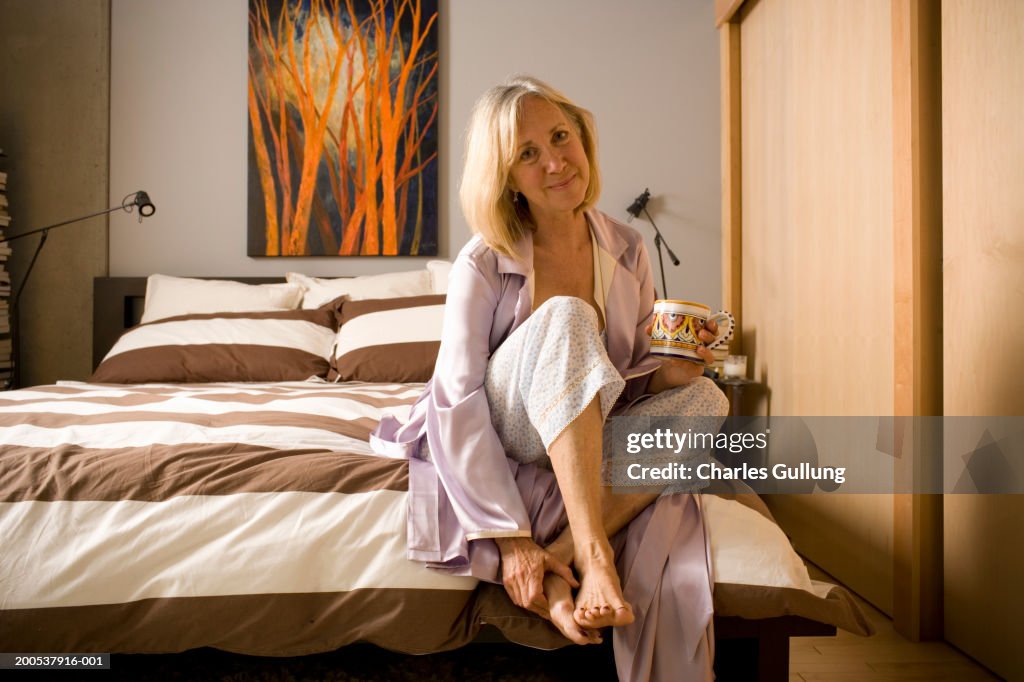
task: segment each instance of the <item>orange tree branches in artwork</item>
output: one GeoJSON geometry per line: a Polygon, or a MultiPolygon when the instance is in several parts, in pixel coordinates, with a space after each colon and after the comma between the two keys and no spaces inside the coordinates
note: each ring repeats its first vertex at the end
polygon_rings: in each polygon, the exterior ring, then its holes
{"type": "MultiPolygon", "coordinates": [[[[257,169],[264,198],[266,255],[279,255],[280,240],[277,207],[277,195],[275,181],[263,128],[262,117],[265,116],[270,121],[269,104],[261,89],[257,87],[257,71],[253,56],[250,54],[249,71],[248,105],[257,169]]],[[[261,56],[266,65],[267,35],[263,29],[262,21],[266,16],[265,12],[260,12],[261,7],[256,7],[256,13],[250,15],[250,32],[256,47],[255,53],[261,56]]],[[[279,149],[279,144],[272,126],[270,132],[275,148],[279,149]]],[[[262,9],[266,10],[264,2],[262,9]]]]}
{"type": "Polygon", "coordinates": [[[423,170],[436,159],[436,150],[424,155],[422,147],[437,118],[436,92],[437,53],[422,51],[436,24],[436,11],[424,19],[421,0],[363,0],[358,12],[354,0],[309,0],[305,11],[285,1],[278,17],[271,18],[267,0],[251,0],[250,25],[251,36],[249,109],[254,155],[266,216],[265,234],[267,255],[308,253],[311,221],[316,224],[321,247],[340,254],[397,254],[403,244],[415,254],[419,249],[423,215],[423,170]],[[416,198],[412,239],[405,235],[410,187],[416,198]],[[331,216],[318,191],[329,192],[338,216],[331,216]],[[335,239],[330,221],[336,220],[339,233],[335,239]],[[295,25],[303,11],[303,24],[295,25]]]}
{"type": "Polygon", "coordinates": [[[296,52],[294,39],[288,40],[287,58],[292,72],[299,76],[293,83],[299,114],[303,124],[304,138],[302,163],[293,221],[293,228],[287,245],[287,254],[301,254],[305,252],[311,210],[330,112],[338,86],[344,54],[344,45],[338,12],[325,12],[323,0],[311,0],[307,27],[302,36],[302,59],[300,67],[296,52]],[[330,58],[330,52],[319,28],[319,22],[327,15],[334,43],[343,49],[335,50],[333,62],[330,58]],[[312,38],[315,34],[320,36],[324,64],[312,63],[312,38]],[[324,66],[329,73],[321,105],[317,104],[319,84],[324,66]]]}
{"type": "MultiPolygon", "coordinates": [[[[256,0],[250,19],[250,31],[256,48],[250,56],[250,88],[256,95],[259,105],[259,111],[250,110],[250,120],[253,128],[261,127],[260,112],[267,121],[273,150],[273,166],[260,166],[261,185],[264,189],[266,221],[266,255],[278,255],[282,253],[282,245],[288,243],[292,227],[294,204],[292,197],[291,160],[294,145],[301,137],[289,112],[287,81],[293,78],[287,72],[282,55],[281,36],[292,35],[290,14],[283,12],[273,23],[265,0],[256,0]],[[266,201],[268,183],[281,191],[271,191],[272,201],[266,201]]],[[[259,148],[267,149],[266,141],[253,139],[257,157],[263,154],[259,148]]]]}
{"type": "MultiPolygon", "coordinates": [[[[408,116],[418,116],[415,106],[407,106],[410,79],[415,72],[421,74],[419,56],[427,38],[436,21],[436,12],[424,23],[420,1],[416,0],[392,2],[393,12],[389,22],[386,0],[371,0],[369,14],[360,20],[352,0],[345,1],[354,30],[358,32],[359,47],[365,67],[366,79],[363,90],[364,116],[362,123],[364,146],[360,149],[364,160],[364,171],[361,181],[365,210],[362,233],[349,228],[343,238],[341,253],[353,253],[356,247],[364,254],[397,255],[404,225],[399,207],[402,193],[409,191],[400,177],[411,168],[406,164],[415,154],[403,155],[403,168],[398,165],[399,150],[414,152],[419,144],[420,128],[407,126],[408,116]],[[408,12],[410,31],[407,45],[402,43],[401,24],[408,12]],[[401,139],[410,134],[417,137],[411,141],[401,139]]],[[[422,88],[419,93],[412,102],[417,106],[422,95],[422,88]]],[[[435,77],[437,69],[431,69],[427,81],[435,77]]]]}
{"type": "MultiPolygon", "coordinates": [[[[272,22],[266,0],[255,0],[250,23],[256,55],[250,55],[250,75],[256,92],[261,83],[266,95],[253,97],[258,102],[263,100],[263,107],[250,106],[250,117],[254,132],[254,147],[268,148],[265,136],[256,134],[261,112],[269,120],[274,119],[270,108],[276,103],[276,129],[271,125],[276,177],[281,193],[271,193],[272,201],[265,201],[267,217],[267,254],[296,255],[305,251],[317,174],[323,151],[323,140],[340,73],[344,50],[331,50],[320,21],[327,17],[334,43],[344,45],[336,1],[334,12],[325,11],[323,0],[311,0],[306,26],[301,36],[302,58],[296,52],[297,33],[294,18],[285,5],[277,19],[276,24],[272,22]],[[301,143],[301,149],[296,149],[295,159],[299,174],[297,191],[292,185],[292,141],[301,143]],[[294,126],[289,109],[297,112],[302,125],[298,135],[288,133],[294,126]],[[318,39],[323,62],[318,57],[314,65],[312,41],[318,39]],[[319,91],[325,66],[329,73],[322,95],[319,91]],[[256,54],[260,59],[262,79],[257,78],[256,54]],[[323,104],[317,104],[318,94],[323,104]]],[[[269,162],[260,166],[261,157],[270,155],[257,149],[256,156],[265,197],[268,181],[274,182],[269,162]]]]}

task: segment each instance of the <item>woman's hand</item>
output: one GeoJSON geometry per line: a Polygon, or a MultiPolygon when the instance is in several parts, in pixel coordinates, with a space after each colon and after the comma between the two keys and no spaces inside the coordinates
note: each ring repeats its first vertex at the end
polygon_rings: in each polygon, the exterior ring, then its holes
{"type": "MultiPolygon", "coordinates": [[[[662,365],[654,373],[648,385],[648,392],[654,394],[679,386],[685,385],[703,374],[704,365],[694,361],[668,357],[662,357],[662,365]]],[[[716,340],[718,331],[717,323],[709,318],[698,332],[698,337],[701,342],[696,351],[706,365],[714,362],[714,355],[706,345],[716,340]]],[[[646,327],[646,334],[650,335],[653,329],[653,322],[646,327]]]]}
{"type": "Polygon", "coordinates": [[[501,554],[502,570],[502,581],[507,592],[514,603],[522,608],[540,613],[547,612],[549,607],[543,591],[544,575],[550,571],[564,578],[574,588],[579,586],[570,567],[539,546],[530,538],[513,537],[515,538],[495,538],[501,554]]]}

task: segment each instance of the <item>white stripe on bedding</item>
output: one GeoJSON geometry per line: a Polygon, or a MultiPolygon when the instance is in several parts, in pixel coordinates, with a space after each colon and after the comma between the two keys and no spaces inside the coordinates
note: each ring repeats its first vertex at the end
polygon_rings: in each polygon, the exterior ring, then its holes
{"type": "Polygon", "coordinates": [[[163,414],[200,414],[217,415],[232,413],[261,412],[294,413],[350,420],[361,418],[379,419],[382,412],[393,414],[403,421],[407,418],[411,405],[389,406],[383,409],[343,395],[335,397],[284,398],[260,403],[250,403],[206,400],[201,397],[183,398],[137,405],[114,406],[104,402],[88,402],[81,400],[82,396],[69,397],[59,401],[48,401],[15,406],[0,407],[0,414],[9,411],[15,411],[21,414],[37,413],[86,415],[107,414],[114,412],[149,412],[163,414]]]}
{"type": "Polygon", "coordinates": [[[306,449],[335,450],[358,454],[374,454],[366,441],[320,429],[283,426],[247,425],[209,428],[191,423],[141,420],[132,422],[69,426],[55,429],[23,424],[0,429],[0,441],[3,445],[42,448],[53,448],[55,444],[72,445],[88,448],[114,448],[203,443],[235,443],[283,449],[306,449]]]}
{"type": "Polygon", "coordinates": [[[238,319],[215,319],[155,322],[150,326],[142,326],[121,337],[108,354],[107,359],[131,350],[161,346],[213,344],[247,344],[265,346],[296,348],[321,357],[329,357],[335,334],[328,328],[303,320],[259,319],[246,319],[242,325],[238,319]]]}
{"type": "MultiPolygon", "coordinates": [[[[260,394],[272,392],[284,395],[315,391],[326,391],[386,397],[408,396],[415,399],[422,391],[426,384],[413,382],[404,383],[356,382],[335,383],[322,380],[308,380],[287,382],[217,382],[197,384],[155,383],[123,385],[119,384],[96,384],[74,381],[60,381],[53,385],[63,389],[73,388],[80,390],[80,394],[127,395],[141,392],[148,393],[154,390],[177,394],[200,394],[230,391],[234,392],[260,394]]],[[[43,390],[48,386],[38,386],[4,394],[4,399],[24,399],[55,398],[71,394],[43,390]]]]}
{"type": "Polygon", "coordinates": [[[342,591],[360,588],[472,589],[478,581],[429,570],[405,558],[406,492],[382,490],[365,493],[245,493],[222,496],[182,496],[159,502],[120,501],[116,502],[21,502],[0,504],[0,537],[5,538],[0,560],[0,609],[51,607],[131,602],[145,598],[342,591]]]}
{"type": "Polygon", "coordinates": [[[367,313],[346,321],[338,335],[338,344],[334,352],[336,357],[340,357],[347,353],[360,348],[392,343],[402,343],[426,341],[439,341],[441,337],[444,304],[439,305],[423,306],[367,313]]]}

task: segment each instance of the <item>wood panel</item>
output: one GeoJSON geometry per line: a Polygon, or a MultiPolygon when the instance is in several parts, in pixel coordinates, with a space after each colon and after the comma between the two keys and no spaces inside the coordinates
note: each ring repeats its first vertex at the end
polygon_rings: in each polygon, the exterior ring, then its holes
{"type": "MultiPolygon", "coordinates": [[[[737,320],[743,320],[742,281],[742,212],[741,97],[740,93],[741,67],[740,29],[737,23],[727,23],[719,26],[720,44],[721,99],[722,245],[723,272],[722,293],[723,306],[734,314],[737,320]]],[[[730,343],[730,352],[743,353],[743,340],[742,327],[738,327],[730,343]]]]}
{"type": "MultiPolygon", "coordinates": [[[[9,158],[8,196],[14,218],[7,234],[14,235],[109,207],[108,169],[110,93],[110,0],[87,2],[61,0],[50,2],[3,2],[0,6],[0,132],[0,144],[9,158]]],[[[108,273],[108,219],[104,215],[51,232],[20,298],[20,381],[23,387],[67,379],[87,380],[91,373],[89,345],[92,277],[108,273]]],[[[25,276],[40,236],[15,242],[8,268],[16,287],[25,276]]],[[[140,187],[119,188],[118,198],[140,187]]]]}
{"type": "MultiPolygon", "coordinates": [[[[942,177],[941,172],[941,66],[939,5],[929,0],[892,0],[893,194],[894,352],[894,416],[939,415],[942,409],[941,246],[942,177]]],[[[894,496],[894,592],[893,615],[896,630],[914,641],[942,637],[942,519],[943,503],[941,495],[900,495],[894,496]]],[[[914,451],[899,462],[908,477],[912,468],[941,467],[942,445],[914,438],[914,451]]]]}
{"type": "MultiPolygon", "coordinates": [[[[770,388],[759,412],[777,415],[866,415],[891,413],[893,402],[893,353],[890,321],[893,317],[891,19],[888,4],[774,0],[743,7],[741,29],[742,249],[743,346],[756,378],[770,388]]],[[[801,552],[888,613],[892,603],[892,500],[889,496],[774,497],[768,500],[801,552]],[[851,561],[851,555],[869,556],[874,561],[851,561]]]]}
{"type": "MultiPolygon", "coordinates": [[[[1021,415],[1024,408],[1024,356],[1021,352],[1024,327],[1024,128],[1020,122],[1024,105],[1024,4],[1016,0],[944,0],[942,7],[943,206],[944,346],[944,410],[947,415],[1021,415]],[[984,329],[976,340],[961,330],[984,329]]],[[[1024,496],[947,495],[944,526],[945,632],[948,640],[1007,679],[1024,679],[1024,647],[1020,646],[1020,615],[1024,610],[1024,592],[1019,583],[1024,570],[1024,496]]]]}

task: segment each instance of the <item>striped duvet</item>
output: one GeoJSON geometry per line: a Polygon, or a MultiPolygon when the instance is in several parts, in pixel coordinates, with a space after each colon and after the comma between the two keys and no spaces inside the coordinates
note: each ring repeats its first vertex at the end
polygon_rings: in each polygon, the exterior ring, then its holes
{"type": "Polygon", "coordinates": [[[0,651],[174,651],[204,645],[253,654],[291,655],[332,649],[358,639],[400,650],[419,652],[455,647],[473,638],[475,580],[435,573],[405,559],[406,463],[372,456],[365,441],[383,410],[402,415],[423,387],[419,385],[294,383],[112,386],[71,383],[0,393],[0,651]]]}
{"type": "MultiPolygon", "coordinates": [[[[457,647],[472,640],[483,622],[498,626],[511,640],[548,648],[565,643],[548,624],[512,606],[499,587],[431,571],[405,558],[407,462],[373,456],[365,440],[385,411],[404,418],[423,384],[291,382],[115,385],[68,383],[0,393],[0,652],[170,652],[205,646],[249,654],[294,655],[331,650],[358,640],[417,654],[457,647]]],[[[761,617],[797,613],[857,631],[860,619],[847,594],[779,570],[793,552],[779,530],[776,547],[759,547],[770,533],[764,529],[739,537],[765,520],[746,507],[724,499],[708,506],[716,575],[715,608],[723,613],[761,617]]]]}

